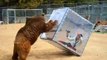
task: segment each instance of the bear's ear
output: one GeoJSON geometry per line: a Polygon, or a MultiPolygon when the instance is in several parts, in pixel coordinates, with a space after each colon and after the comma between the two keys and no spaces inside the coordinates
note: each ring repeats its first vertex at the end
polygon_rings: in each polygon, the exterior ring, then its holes
{"type": "Polygon", "coordinates": [[[57,19],[56,21],[55,19],[54,24],[57,25],[58,23],[57,19]]]}
{"type": "Polygon", "coordinates": [[[50,19],[48,23],[53,23],[52,19],[51,21],[50,19]]]}
{"type": "Polygon", "coordinates": [[[101,21],[97,21],[97,23],[101,23],[101,21]]]}
{"type": "Polygon", "coordinates": [[[32,18],[26,18],[26,24],[28,24],[31,19],[32,18]]]}

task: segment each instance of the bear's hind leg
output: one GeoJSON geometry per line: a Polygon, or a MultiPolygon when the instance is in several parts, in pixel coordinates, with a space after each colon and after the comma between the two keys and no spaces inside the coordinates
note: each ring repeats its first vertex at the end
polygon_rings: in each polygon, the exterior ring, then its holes
{"type": "Polygon", "coordinates": [[[31,47],[30,42],[27,41],[23,43],[19,48],[18,54],[19,56],[19,60],[26,60],[27,57],[29,53],[31,47]]]}
{"type": "Polygon", "coordinates": [[[13,56],[12,55],[12,60],[18,60],[18,55],[17,50],[14,44],[13,56]]]}

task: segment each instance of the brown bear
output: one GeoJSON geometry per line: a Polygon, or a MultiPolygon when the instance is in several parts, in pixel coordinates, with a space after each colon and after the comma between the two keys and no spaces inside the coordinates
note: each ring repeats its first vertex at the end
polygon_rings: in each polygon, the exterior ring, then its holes
{"type": "Polygon", "coordinates": [[[12,60],[26,60],[28,54],[31,48],[31,45],[35,44],[34,43],[37,39],[41,33],[50,31],[57,23],[56,19],[55,21],[50,20],[48,23],[45,23],[45,20],[43,16],[36,16],[38,17],[26,18],[26,22],[25,26],[20,29],[17,34],[14,42],[14,48],[13,53],[12,60]]]}
{"type": "Polygon", "coordinates": [[[95,24],[94,28],[93,28],[94,30],[97,26],[102,25],[107,25],[107,21],[103,20],[104,21],[97,21],[95,24]]]}

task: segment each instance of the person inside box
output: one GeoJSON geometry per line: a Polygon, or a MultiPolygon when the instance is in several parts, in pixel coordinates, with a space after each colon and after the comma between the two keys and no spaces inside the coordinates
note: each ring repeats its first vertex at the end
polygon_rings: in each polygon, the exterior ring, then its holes
{"type": "Polygon", "coordinates": [[[75,36],[73,36],[71,35],[69,30],[66,30],[67,34],[66,36],[69,41],[68,42],[60,41],[59,42],[63,43],[63,44],[68,46],[68,47],[73,49],[76,50],[76,46],[80,46],[78,45],[82,44],[83,39],[83,35],[81,33],[77,32],[75,36]]]}

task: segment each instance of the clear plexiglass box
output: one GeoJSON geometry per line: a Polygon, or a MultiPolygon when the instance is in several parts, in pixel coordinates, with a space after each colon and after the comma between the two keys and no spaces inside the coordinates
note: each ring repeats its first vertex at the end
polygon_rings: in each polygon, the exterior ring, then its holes
{"type": "Polygon", "coordinates": [[[50,20],[58,20],[58,22],[57,26],[56,26],[50,31],[46,33],[41,34],[41,35],[40,37],[44,40],[49,42],[57,47],[58,47],[66,51],[70,51],[68,52],[73,53],[80,56],[80,54],[81,56],[87,43],[92,31],[93,25],[92,23],[87,20],[71,9],[66,7],[67,8],[61,8],[54,10],[53,11],[49,19],[50,20]]]}

